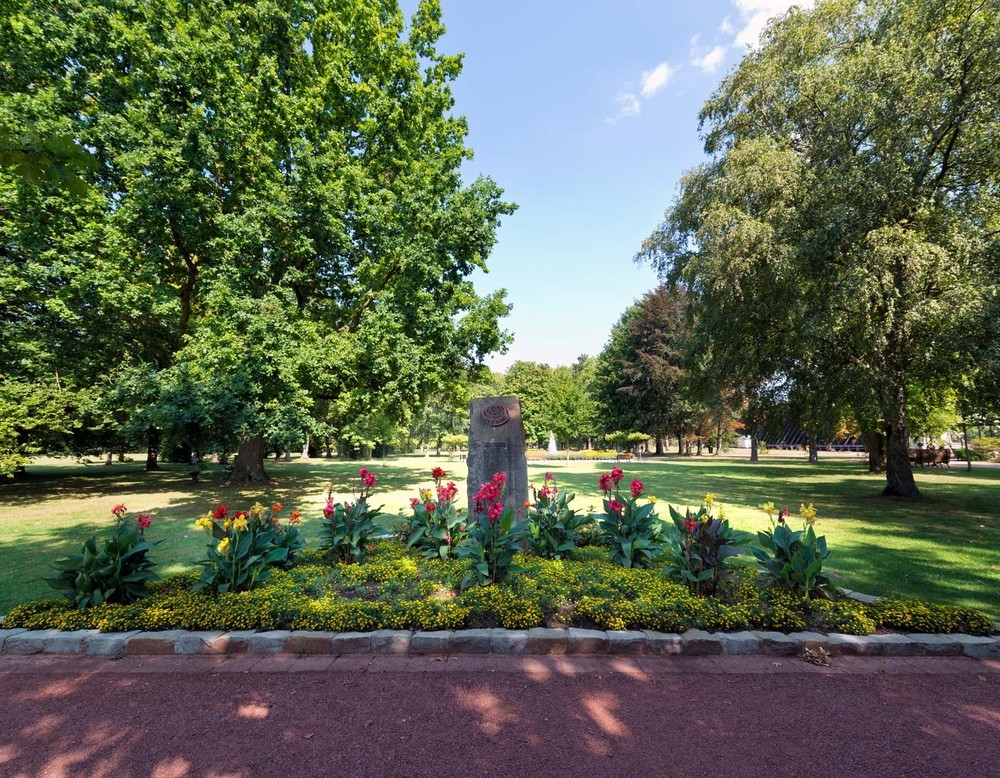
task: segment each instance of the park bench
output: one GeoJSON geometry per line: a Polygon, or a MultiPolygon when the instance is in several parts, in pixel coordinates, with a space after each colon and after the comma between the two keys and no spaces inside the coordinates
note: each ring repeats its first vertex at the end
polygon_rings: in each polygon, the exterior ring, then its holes
{"type": "Polygon", "coordinates": [[[927,466],[936,467],[946,467],[950,468],[951,451],[946,449],[909,449],[909,456],[910,461],[923,467],[927,466]]]}
{"type": "Polygon", "coordinates": [[[635,455],[631,452],[624,452],[616,454],[615,461],[618,462],[630,462],[634,459],[635,455]]]}

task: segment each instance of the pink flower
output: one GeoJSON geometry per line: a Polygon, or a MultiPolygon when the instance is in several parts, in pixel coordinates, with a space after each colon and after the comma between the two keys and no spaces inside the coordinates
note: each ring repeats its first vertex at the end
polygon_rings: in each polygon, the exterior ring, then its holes
{"type": "Polygon", "coordinates": [[[420,500],[418,498],[414,497],[415,498],[411,498],[410,502],[411,508],[415,508],[416,506],[420,504],[420,500]]]}
{"type": "Polygon", "coordinates": [[[364,487],[371,488],[375,485],[376,480],[374,474],[367,470],[366,468],[362,467],[359,471],[359,476],[364,487]]]}
{"type": "Polygon", "coordinates": [[[600,489],[604,492],[610,492],[612,488],[611,476],[607,474],[601,474],[599,481],[599,485],[600,489]]]}
{"type": "Polygon", "coordinates": [[[623,506],[619,501],[615,500],[611,500],[609,503],[609,509],[613,514],[618,515],[621,513],[623,506]]]}
{"type": "Polygon", "coordinates": [[[488,508],[488,517],[490,521],[497,521],[501,518],[504,509],[502,503],[495,503],[488,508]]]}
{"type": "Polygon", "coordinates": [[[112,509],[112,514],[119,517],[127,511],[126,505],[122,504],[116,504],[112,509]]]}
{"type": "Polygon", "coordinates": [[[325,507],[323,511],[325,517],[329,519],[333,515],[334,511],[334,505],[332,496],[330,496],[325,507]]]}
{"type": "Polygon", "coordinates": [[[139,514],[137,517],[137,525],[140,531],[143,531],[151,525],[150,514],[146,513],[147,514],[139,514]]]}
{"type": "Polygon", "coordinates": [[[539,495],[540,498],[547,499],[551,496],[551,490],[546,486],[540,490],[539,495]]]}
{"type": "Polygon", "coordinates": [[[547,482],[554,481],[554,479],[553,475],[549,472],[548,471],[545,475],[545,481],[547,482]]]}
{"type": "Polygon", "coordinates": [[[642,482],[636,479],[631,482],[630,487],[632,496],[636,498],[641,497],[644,487],[642,482]]]}
{"type": "Polygon", "coordinates": [[[458,488],[453,482],[449,482],[443,486],[438,486],[437,491],[439,501],[443,502],[447,502],[453,499],[457,494],[458,488]]]}
{"type": "Polygon", "coordinates": [[[611,471],[611,479],[616,485],[622,480],[623,476],[623,471],[617,467],[613,467],[611,471]]]}
{"type": "Polygon", "coordinates": [[[494,474],[492,481],[499,487],[503,487],[506,481],[506,477],[503,473],[499,473],[499,472],[494,474]]]}

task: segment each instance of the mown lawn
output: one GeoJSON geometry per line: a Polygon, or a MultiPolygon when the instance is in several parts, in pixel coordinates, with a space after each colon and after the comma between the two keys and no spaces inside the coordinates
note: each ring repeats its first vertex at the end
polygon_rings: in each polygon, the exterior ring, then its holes
{"type": "MultiPolygon", "coordinates": [[[[696,506],[707,492],[713,492],[737,529],[753,530],[767,527],[767,519],[756,506],[770,500],[795,512],[801,502],[813,502],[819,512],[818,529],[827,536],[832,551],[828,566],[843,575],[841,585],[860,591],[918,597],[933,602],[977,607],[1000,619],[1000,468],[925,470],[916,474],[925,499],[915,502],[880,498],[881,478],[867,474],[858,460],[832,459],[813,466],[799,459],[769,458],[754,466],[743,459],[702,457],[650,460],[625,466],[627,482],[637,476],[661,502],[661,515],[666,515],[666,503],[696,506]]],[[[273,480],[261,488],[242,489],[227,485],[220,467],[206,467],[198,484],[191,483],[186,466],[169,466],[161,473],[143,473],[141,461],[110,466],[51,460],[30,468],[26,479],[0,484],[0,614],[19,602],[51,596],[52,590],[40,579],[50,574],[51,560],[76,551],[86,537],[110,525],[112,506],[122,501],[131,513],[154,511],[154,525],[148,536],[161,542],[155,553],[163,574],[192,569],[204,552],[205,534],[193,525],[194,518],[223,502],[233,509],[277,501],[303,512],[302,529],[308,543],[316,540],[327,484],[333,483],[340,499],[347,496],[360,464],[366,464],[380,479],[372,502],[392,515],[406,509],[419,486],[430,486],[430,467],[441,465],[465,493],[465,464],[441,458],[406,457],[372,462],[310,460],[268,465],[273,480]]],[[[596,477],[611,465],[593,462],[529,464],[529,479],[538,484],[547,470],[554,473],[561,487],[576,491],[578,511],[601,506],[596,477]]],[[[388,514],[382,521],[388,526],[398,521],[388,514]]]]}

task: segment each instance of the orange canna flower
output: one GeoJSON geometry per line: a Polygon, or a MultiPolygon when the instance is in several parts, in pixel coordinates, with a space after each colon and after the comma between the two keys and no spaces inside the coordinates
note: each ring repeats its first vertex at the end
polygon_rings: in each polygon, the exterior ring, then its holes
{"type": "Polygon", "coordinates": [[[277,514],[281,512],[283,508],[282,504],[275,502],[271,507],[272,513],[277,514]]]}

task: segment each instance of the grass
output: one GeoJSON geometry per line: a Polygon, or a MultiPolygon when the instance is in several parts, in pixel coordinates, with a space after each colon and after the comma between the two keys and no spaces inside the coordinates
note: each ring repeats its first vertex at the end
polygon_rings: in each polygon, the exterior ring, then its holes
{"type": "MultiPolygon", "coordinates": [[[[713,492],[736,528],[755,531],[769,525],[757,505],[770,500],[796,511],[800,503],[813,502],[819,513],[818,526],[833,550],[827,565],[841,575],[840,585],[863,592],[917,597],[930,602],[977,607],[1000,619],[1000,468],[921,470],[916,474],[925,499],[915,502],[878,497],[883,479],[867,474],[857,459],[830,459],[811,466],[801,459],[769,457],[756,466],[738,458],[669,458],[626,465],[626,481],[640,477],[649,493],[675,505],[698,505],[706,492],[713,492]]],[[[154,525],[148,537],[161,541],[155,553],[162,575],[193,569],[205,550],[205,534],[193,525],[194,518],[223,502],[232,509],[275,500],[303,512],[302,529],[307,542],[315,542],[327,484],[333,483],[338,497],[348,496],[360,462],[329,460],[296,460],[267,466],[273,480],[262,487],[242,488],[227,485],[221,467],[207,466],[198,484],[190,482],[187,466],[169,466],[161,473],[144,473],[139,458],[134,462],[108,466],[50,459],[31,467],[26,478],[0,486],[0,614],[19,602],[53,596],[53,592],[43,581],[54,558],[77,551],[84,538],[109,526],[112,506],[123,501],[131,513],[154,511],[154,525]]],[[[380,479],[372,501],[391,515],[407,508],[418,487],[431,485],[430,468],[439,464],[453,476],[465,475],[465,464],[441,458],[403,457],[366,464],[380,479]]],[[[577,492],[576,509],[600,508],[597,476],[611,465],[587,461],[529,464],[529,481],[540,483],[545,471],[553,472],[562,488],[577,492]]],[[[456,477],[462,495],[466,483],[456,477]]]]}

